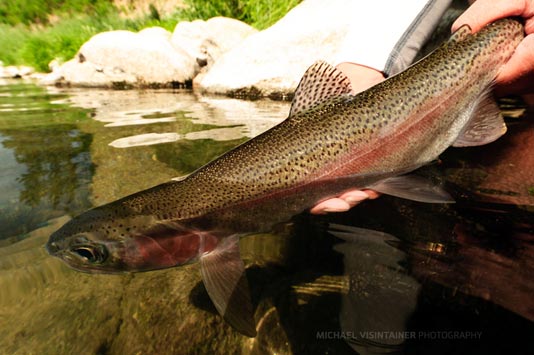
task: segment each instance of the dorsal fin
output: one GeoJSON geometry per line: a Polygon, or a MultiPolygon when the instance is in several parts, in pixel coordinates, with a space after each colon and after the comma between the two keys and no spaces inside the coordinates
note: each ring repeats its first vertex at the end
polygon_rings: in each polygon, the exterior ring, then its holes
{"type": "Polygon", "coordinates": [[[466,38],[471,34],[471,29],[469,25],[465,24],[464,24],[453,33],[450,37],[448,41],[449,42],[458,42],[462,41],[466,38]]]}
{"type": "Polygon", "coordinates": [[[506,133],[507,129],[501,113],[497,104],[491,94],[485,93],[478,102],[472,114],[472,117],[453,144],[454,147],[478,146],[490,143],[494,141],[506,133]]]}
{"type": "Polygon", "coordinates": [[[307,69],[296,90],[290,111],[289,116],[290,117],[299,112],[301,112],[327,99],[332,97],[350,93],[352,89],[349,78],[342,72],[331,65],[323,61],[317,61],[307,69]]]}

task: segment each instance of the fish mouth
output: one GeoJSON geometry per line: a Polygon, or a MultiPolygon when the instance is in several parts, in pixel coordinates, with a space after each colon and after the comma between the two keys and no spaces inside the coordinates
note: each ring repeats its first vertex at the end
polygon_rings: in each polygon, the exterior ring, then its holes
{"type": "Polygon", "coordinates": [[[46,248],[51,256],[58,258],[70,268],[79,272],[87,273],[92,274],[98,273],[99,274],[122,274],[128,272],[127,270],[117,269],[111,269],[107,268],[104,264],[92,264],[87,262],[87,259],[79,255],[68,250],[58,250],[51,252],[47,244],[46,248]]]}
{"type": "Polygon", "coordinates": [[[47,243],[44,248],[47,250],[48,254],[61,260],[68,266],[73,269],[77,271],[86,272],[92,272],[88,266],[81,258],[74,255],[67,250],[61,250],[57,244],[53,243],[47,243]]]}
{"type": "Polygon", "coordinates": [[[62,249],[58,244],[53,242],[51,244],[50,242],[45,245],[45,248],[49,255],[55,257],[59,258],[71,267],[78,270],[81,270],[79,266],[84,264],[83,260],[80,256],[76,256],[67,249],[62,249]]]}
{"type": "Polygon", "coordinates": [[[48,241],[44,246],[49,255],[53,256],[57,256],[57,255],[60,251],[60,246],[55,242],[48,241]]]}
{"type": "Polygon", "coordinates": [[[95,245],[87,242],[65,246],[64,243],[60,243],[56,241],[50,240],[44,246],[49,255],[59,258],[70,267],[78,271],[93,273],[94,272],[106,272],[106,264],[110,256],[108,248],[102,244],[95,245]]]}

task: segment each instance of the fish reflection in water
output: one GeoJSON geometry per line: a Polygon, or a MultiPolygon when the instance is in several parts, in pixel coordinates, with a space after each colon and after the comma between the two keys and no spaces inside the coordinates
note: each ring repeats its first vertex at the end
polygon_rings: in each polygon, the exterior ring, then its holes
{"type": "Polygon", "coordinates": [[[350,288],[348,294],[343,296],[341,302],[340,323],[341,329],[349,335],[346,339],[354,349],[361,353],[385,349],[400,350],[404,340],[402,336],[407,329],[408,319],[415,310],[421,286],[415,278],[409,274],[405,264],[406,254],[401,250],[392,245],[398,244],[400,240],[393,236],[385,233],[353,227],[346,227],[333,224],[334,231],[330,232],[335,236],[341,238],[346,242],[334,246],[335,250],[343,254],[345,273],[350,277],[350,288]]]}
{"type": "MultiPolygon", "coordinates": [[[[383,353],[483,353],[488,354],[511,353],[531,353],[534,349],[529,336],[534,330],[534,302],[532,298],[534,283],[531,276],[534,271],[534,229],[532,213],[514,206],[477,204],[462,200],[455,206],[431,206],[385,197],[378,201],[371,201],[345,214],[325,217],[330,226],[319,233],[317,223],[305,219],[297,221],[293,235],[281,238],[265,235],[265,239],[278,240],[284,247],[268,258],[270,262],[261,261],[257,255],[247,273],[256,301],[257,338],[245,340],[247,353],[323,353],[350,354],[355,350],[360,354],[383,353]],[[360,228],[353,225],[363,225],[377,230],[360,228]],[[283,268],[273,275],[273,268],[283,268]]],[[[256,238],[244,238],[242,250],[247,250],[247,244],[253,245],[256,238]]]]}
{"type": "MultiPolygon", "coordinates": [[[[473,353],[503,353],[503,341],[509,353],[532,353],[534,346],[528,339],[534,330],[534,283],[531,276],[534,271],[534,217],[532,212],[516,206],[497,204],[479,204],[462,200],[455,206],[426,207],[404,201],[392,201],[384,203],[371,202],[359,211],[358,219],[374,221],[374,225],[387,230],[396,230],[398,237],[379,232],[350,227],[332,232],[344,239],[344,243],[334,246],[335,250],[343,253],[346,277],[350,278],[350,291],[342,296],[340,314],[340,329],[346,340],[360,353],[392,352],[422,350],[426,353],[449,353],[460,350],[464,352],[471,349],[473,353]],[[395,225],[400,213],[407,225],[395,225]]],[[[348,218],[335,218],[340,222],[348,218]]]]}

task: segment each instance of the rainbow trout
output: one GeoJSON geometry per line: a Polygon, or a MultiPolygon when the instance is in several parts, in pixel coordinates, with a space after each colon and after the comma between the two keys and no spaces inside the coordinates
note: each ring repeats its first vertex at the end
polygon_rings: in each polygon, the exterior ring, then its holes
{"type": "Polygon", "coordinates": [[[73,268],[89,272],[131,272],[171,267],[199,260],[205,286],[218,311],[239,331],[252,336],[256,333],[251,311],[243,263],[239,257],[238,236],[270,230],[274,224],[285,221],[322,200],[336,196],[351,188],[370,188],[381,192],[425,202],[447,202],[449,198],[432,187],[403,175],[434,160],[449,146],[470,146],[486,144],[504,134],[506,128],[495,102],[490,99],[490,88],[501,67],[510,57],[524,35],[521,23],[513,19],[504,19],[491,24],[474,35],[466,25],[454,33],[449,40],[429,55],[404,71],[357,95],[351,94],[350,82],[344,74],[324,62],[315,63],[305,73],[296,91],[289,116],[285,121],[203,166],[183,180],[165,183],[88,211],[73,219],[52,235],[46,246],[50,254],[60,258],[73,268]]]}

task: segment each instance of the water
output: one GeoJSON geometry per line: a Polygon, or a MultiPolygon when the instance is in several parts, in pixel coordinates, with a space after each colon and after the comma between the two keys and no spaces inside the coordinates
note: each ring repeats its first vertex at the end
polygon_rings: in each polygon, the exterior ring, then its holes
{"type": "Polygon", "coordinates": [[[323,217],[300,216],[274,233],[242,238],[241,245],[255,307],[258,336],[252,340],[237,333],[217,315],[201,282],[198,265],[127,275],[90,275],[74,271],[47,255],[43,247],[49,235],[76,213],[188,173],[227,150],[282,120],[289,110],[289,103],[268,101],[243,101],[217,97],[199,96],[187,91],[118,91],[67,89],[46,89],[20,82],[5,82],[0,87],[0,354],[164,354],[217,353],[342,354],[401,351],[412,353],[533,353],[534,315],[534,173],[534,116],[530,114],[508,119],[510,133],[493,145],[470,149],[451,149],[444,154],[442,163],[428,167],[421,173],[442,181],[458,202],[454,205],[428,205],[386,197],[367,202],[346,213],[323,217]]]}

